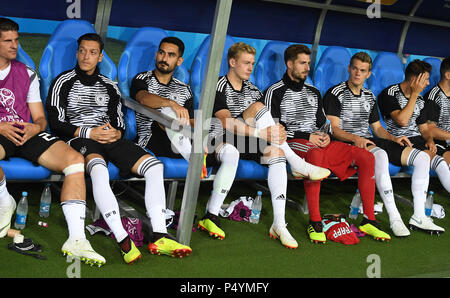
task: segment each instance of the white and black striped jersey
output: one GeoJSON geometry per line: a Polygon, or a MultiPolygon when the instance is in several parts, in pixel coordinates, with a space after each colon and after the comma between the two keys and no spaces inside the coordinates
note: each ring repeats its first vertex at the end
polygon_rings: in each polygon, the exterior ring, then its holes
{"type": "MultiPolygon", "coordinates": [[[[180,105],[188,109],[191,120],[194,116],[193,105],[193,95],[189,86],[181,81],[173,77],[167,85],[159,82],[153,71],[148,71],[139,73],[133,78],[130,89],[130,97],[134,99],[139,91],[144,90],[161,97],[175,101],[180,105]]],[[[151,130],[153,119],[138,112],[136,112],[137,136],[137,143],[142,147],[146,147],[152,135],[151,130]]]]}
{"type": "Polygon", "coordinates": [[[324,110],[327,115],[335,116],[339,118],[339,127],[345,131],[365,138],[369,138],[373,137],[370,131],[370,124],[379,121],[379,115],[375,97],[371,90],[362,87],[360,95],[355,95],[349,87],[347,80],[330,88],[324,96],[324,110]]]}
{"type": "Polygon", "coordinates": [[[445,131],[450,132],[450,97],[446,95],[439,85],[434,86],[425,96],[426,100],[430,100],[429,119],[437,123],[437,127],[445,131]]]}
{"type": "Polygon", "coordinates": [[[303,82],[298,82],[292,81],[286,73],[285,73],[282,79],[269,87],[264,94],[264,103],[271,113],[273,118],[285,127],[288,139],[297,138],[309,139],[309,135],[319,129],[327,121],[323,110],[322,99],[319,91],[313,86],[303,82]]]}
{"type": "Polygon", "coordinates": [[[121,131],[123,136],[125,127],[120,98],[121,94],[115,82],[100,73],[98,66],[93,75],[88,75],[77,66],[74,69],[64,72],[57,76],[50,86],[46,104],[47,113],[50,129],[61,138],[65,140],[72,139],[77,128],[81,127],[80,132],[80,136],[90,128],[97,127],[110,122],[111,126],[121,131]]]}
{"type": "Polygon", "coordinates": [[[409,100],[404,94],[399,84],[395,84],[384,89],[378,96],[378,103],[381,114],[386,124],[387,131],[392,135],[396,137],[405,136],[409,138],[410,137],[420,136],[421,134],[418,126],[427,122],[427,113],[425,107],[425,100],[419,95],[416,101],[413,113],[407,125],[403,126],[399,125],[395,120],[391,118],[391,112],[398,110],[402,110],[407,104],[409,100]]]}
{"type": "MultiPolygon", "coordinates": [[[[236,118],[240,117],[245,110],[252,104],[262,98],[262,93],[254,84],[249,81],[243,81],[242,90],[235,90],[225,75],[219,78],[216,87],[216,95],[213,110],[213,116],[217,112],[224,109],[229,110],[232,117],[236,118]]],[[[213,137],[220,137],[224,132],[221,122],[217,118],[211,120],[210,135],[213,137]]]]}

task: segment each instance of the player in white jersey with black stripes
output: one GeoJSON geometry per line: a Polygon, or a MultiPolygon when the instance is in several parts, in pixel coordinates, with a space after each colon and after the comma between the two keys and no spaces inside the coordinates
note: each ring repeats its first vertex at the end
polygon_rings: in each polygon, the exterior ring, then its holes
{"type": "Polygon", "coordinates": [[[442,151],[442,158],[434,158],[432,167],[438,173],[443,172],[439,177],[441,182],[444,186],[446,190],[450,192],[450,177],[445,177],[446,170],[450,163],[450,58],[448,57],[441,62],[440,73],[441,78],[438,84],[431,89],[425,96],[426,100],[430,100],[430,108],[429,125],[437,147],[442,151]]]}
{"type": "MultiPolygon", "coordinates": [[[[0,98],[1,102],[0,109],[0,159],[7,159],[14,156],[21,157],[43,166],[53,171],[64,173],[64,180],[61,192],[61,205],[67,224],[69,235],[68,239],[63,245],[62,250],[75,258],[82,259],[84,262],[100,266],[105,263],[104,257],[94,251],[84,232],[85,224],[85,199],[84,158],[59,138],[46,132],[47,122],[39,90],[39,81],[35,72],[16,59],[19,45],[19,25],[10,19],[0,18],[0,98]]],[[[0,167],[0,238],[6,237],[16,205],[14,198],[9,193],[6,186],[6,176],[0,167]]]]}
{"type": "MultiPolygon", "coordinates": [[[[391,237],[380,229],[374,213],[375,186],[374,171],[374,157],[370,152],[352,145],[337,141],[331,139],[322,103],[322,98],[318,89],[305,82],[309,72],[310,57],[311,51],[307,46],[300,44],[292,44],[284,52],[284,58],[287,70],[281,79],[270,86],[264,93],[264,103],[271,113],[274,119],[279,119],[279,123],[285,127],[287,132],[287,142],[293,151],[308,162],[329,169],[342,181],[358,173],[358,186],[364,211],[363,219],[359,225],[360,230],[378,240],[389,241],[391,237]]],[[[309,224],[307,231],[311,242],[326,243],[326,236],[323,230],[323,224],[320,212],[320,194],[321,182],[304,179],[304,187],[309,213],[309,224]]]]}
{"type": "Polygon", "coordinates": [[[271,195],[274,217],[273,222],[268,234],[275,239],[279,238],[282,244],[287,247],[293,249],[297,248],[298,244],[286,228],[285,215],[287,180],[286,160],[290,164],[294,176],[308,177],[314,180],[322,180],[330,174],[329,170],[309,164],[294,153],[286,143],[286,133],[283,127],[275,122],[268,110],[260,100],[262,100],[262,94],[255,85],[248,81],[254,66],[256,50],[247,44],[241,42],[233,45],[229,48],[227,57],[229,68],[228,74],[218,79],[215,102],[212,115],[221,121],[212,124],[211,132],[219,142],[223,138],[234,143],[239,150],[241,159],[253,160],[259,163],[268,165],[268,185],[271,195]]]}
{"type": "MultiPolygon", "coordinates": [[[[194,115],[193,96],[190,87],[172,76],[176,66],[180,66],[183,62],[184,44],[181,40],[175,37],[167,37],[161,40],[155,58],[155,69],[137,74],[132,81],[130,91],[130,96],[142,104],[151,108],[157,109],[172,118],[177,119],[184,125],[194,126],[194,115]]],[[[198,224],[199,228],[205,231],[214,238],[224,239],[226,235],[220,224],[218,215],[221,207],[233,183],[239,160],[238,150],[230,144],[219,143],[213,148],[208,148],[202,171],[202,178],[207,175],[206,166],[216,167],[217,171],[214,179],[212,192],[207,204],[206,213],[198,224]]],[[[137,130],[137,141],[140,146],[149,150],[158,157],[183,158],[189,162],[192,150],[192,145],[189,137],[171,129],[138,112],[136,112],[137,130]]]]}
{"type": "Polygon", "coordinates": [[[121,178],[132,175],[145,177],[145,203],[153,231],[149,246],[150,252],[154,253],[158,252],[182,257],[191,253],[191,249],[178,243],[167,232],[165,217],[166,203],[163,176],[163,166],[161,162],[133,142],[122,138],[125,128],[120,99],[121,95],[115,83],[100,73],[98,63],[102,61],[103,42],[100,36],[94,33],[88,33],[78,38],[77,63],[76,68],[64,72],[57,76],[50,87],[46,105],[51,130],[85,156],[86,162],[86,169],[92,180],[94,200],[106,222],[114,234],[126,263],[132,263],[141,258],[141,254],[128,234],[123,227],[116,198],[110,187],[107,162],[113,162],[119,169],[121,178]]]}
{"type": "MultiPolygon", "coordinates": [[[[410,165],[414,167],[413,176],[411,180],[411,187],[414,204],[414,212],[409,221],[410,225],[414,225],[424,229],[437,231],[441,229],[425,216],[424,207],[429,178],[429,156],[419,149],[413,148],[410,139],[402,134],[393,135],[384,128],[380,121],[375,97],[370,90],[363,87],[365,81],[371,74],[372,60],[367,53],[361,52],[353,55],[348,68],[349,80],[343,84],[330,88],[324,98],[324,105],[326,113],[332,124],[333,135],[338,139],[352,143],[357,146],[371,151],[375,157],[375,175],[377,187],[381,197],[382,197],[390,218],[391,228],[396,236],[409,236],[409,232],[404,226],[394,201],[392,184],[389,172],[389,162],[397,166],[410,165]],[[373,135],[369,132],[371,128],[373,135]],[[364,127],[363,132],[360,127],[364,127]]],[[[425,77],[420,80],[415,80],[414,91],[422,90],[425,86],[425,77]]]]}

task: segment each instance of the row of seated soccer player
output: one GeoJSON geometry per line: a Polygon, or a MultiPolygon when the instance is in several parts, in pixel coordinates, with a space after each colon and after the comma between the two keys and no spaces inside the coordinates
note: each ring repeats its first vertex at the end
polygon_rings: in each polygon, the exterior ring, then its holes
{"type": "MultiPolygon", "coordinates": [[[[294,177],[303,178],[310,212],[309,238],[316,242],[326,242],[319,210],[319,183],[332,172],[342,180],[358,172],[358,186],[362,198],[364,217],[359,226],[360,230],[378,240],[389,241],[391,237],[380,229],[373,211],[376,184],[388,211],[391,229],[399,237],[409,235],[396,208],[389,176],[385,171],[387,155],[382,146],[355,131],[345,132],[356,125],[344,123],[351,118],[343,108],[349,108],[353,116],[366,117],[367,126],[378,127],[376,135],[390,140],[387,146],[409,147],[406,163],[415,167],[412,179],[412,188],[415,209],[408,224],[422,230],[444,232],[424,215],[424,197],[427,191],[431,158],[426,152],[433,154],[432,164],[440,165],[435,169],[448,191],[448,147],[444,141],[437,147],[432,138],[448,140],[448,123],[440,123],[444,108],[437,109],[438,99],[428,110],[419,94],[426,85],[428,69],[420,62],[417,70],[403,82],[397,85],[397,93],[386,90],[388,100],[413,102],[421,107],[412,109],[414,128],[425,137],[422,149],[416,148],[420,143],[403,135],[395,136],[394,130],[382,132],[374,118],[375,97],[361,85],[370,73],[370,62],[361,54],[350,63],[350,79],[327,93],[323,104],[317,89],[304,83],[309,71],[309,49],[301,45],[292,45],[285,52],[287,71],[281,80],[270,87],[263,93],[248,81],[255,61],[255,49],[243,43],[236,43],[228,51],[229,73],[218,80],[213,115],[217,121],[212,121],[204,166],[218,166],[205,216],[197,224],[215,238],[224,239],[226,234],[219,225],[218,212],[234,180],[239,159],[251,159],[268,166],[268,179],[274,217],[269,233],[286,247],[297,248],[298,244],[286,228],[285,213],[288,163],[294,177]],[[350,94],[361,102],[352,106],[343,104],[350,94]],[[257,142],[257,153],[248,153],[255,137],[266,142],[257,142]],[[319,131],[329,116],[333,131],[319,131]],[[245,143],[244,149],[233,145],[245,143]],[[351,88],[356,86],[360,92],[354,92],[351,88]],[[439,155],[438,147],[446,151],[439,155]]],[[[162,163],[145,149],[156,155],[189,159],[192,147],[190,139],[136,112],[138,138],[135,143],[122,138],[125,128],[120,99],[120,92],[113,81],[99,73],[98,64],[102,58],[103,42],[97,34],[85,34],[78,39],[77,66],[57,76],[51,86],[45,103],[51,135],[45,132],[47,122],[38,90],[39,85],[34,72],[15,60],[18,43],[18,24],[7,19],[0,19],[1,44],[0,53],[2,88],[7,88],[16,96],[13,108],[2,110],[1,144],[4,158],[17,155],[65,174],[61,201],[69,232],[69,239],[63,244],[62,252],[102,266],[107,261],[90,246],[84,232],[85,193],[84,172],[91,176],[95,203],[116,238],[125,262],[132,263],[141,258],[141,254],[122,226],[117,201],[110,187],[106,161],[111,161],[119,168],[121,176],[137,175],[145,178],[145,204],[153,232],[148,248],[151,253],[182,257],[190,254],[193,249],[176,241],[167,231],[165,224],[165,195],[162,163]]],[[[175,67],[183,62],[184,43],[176,37],[162,39],[155,58],[155,69],[138,74],[133,78],[130,95],[143,105],[155,108],[187,125],[193,125],[193,97],[189,87],[172,76],[175,67]]],[[[3,172],[0,188],[0,237],[4,237],[17,203],[8,193],[3,172]]],[[[398,108],[390,103],[386,110],[394,125],[398,108]]],[[[449,87],[448,78],[439,84],[444,97],[449,87]]],[[[443,77],[449,77],[447,68],[443,77]]]]}

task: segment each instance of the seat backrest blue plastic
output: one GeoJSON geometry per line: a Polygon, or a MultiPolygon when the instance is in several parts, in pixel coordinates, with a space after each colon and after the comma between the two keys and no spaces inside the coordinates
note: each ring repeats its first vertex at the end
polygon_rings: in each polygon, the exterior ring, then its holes
{"type": "Polygon", "coordinates": [[[330,46],[324,50],[322,54],[314,72],[313,78],[314,86],[318,88],[322,96],[326,93],[327,90],[333,86],[338,84],[348,79],[348,66],[350,62],[351,56],[350,52],[347,48],[336,46],[330,46]]]}
{"type": "MultiPolygon", "coordinates": [[[[143,27],[136,31],[132,38],[128,42],[120,58],[118,66],[118,85],[121,92],[124,96],[130,96],[129,88],[130,88],[132,80],[136,74],[146,71],[151,70],[155,68],[155,56],[161,40],[168,36],[164,29],[153,27],[143,27]]],[[[124,139],[134,140],[136,136],[136,120],[134,111],[125,107],[123,108],[126,126],[126,131],[124,135],[124,139]]],[[[173,76],[187,84],[189,81],[189,72],[183,64],[179,67],[177,67],[173,76]]]]}
{"type": "Polygon", "coordinates": [[[19,44],[16,60],[23,63],[34,70],[35,70],[35,64],[33,60],[31,58],[23,49],[19,44]]]}
{"type": "Polygon", "coordinates": [[[402,82],[404,78],[404,74],[403,67],[402,63],[400,59],[395,53],[387,52],[381,52],[374,58],[372,69],[372,73],[368,80],[369,87],[376,97],[381,91],[390,85],[402,82]]]}
{"type": "Polygon", "coordinates": [[[423,61],[429,63],[432,67],[429,80],[430,85],[426,87],[422,93],[424,95],[440,81],[440,72],[441,60],[437,58],[433,57],[428,57],[423,59],[423,61]]]}
{"type": "MultiPolygon", "coordinates": [[[[118,69],[118,77],[119,87],[123,95],[129,96],[129,89],[132,80],[135,75],[141,72],[151,70],[155,68],[155,57],[160,41],[164,38],[168,36],[165,30],[153,27],[143,27],[136,31],[136,32],[127,44],[120,58],[118,69]]],[[[187,84],[189,83],[189,73],[186,67],[183,64],[175,69],[174,76],[176,78],[187,84]]]]}
{"type": "MultiPolygon", "coordinates": [[[[88,33],[95,33],[95,30],[91,23],[84,20],[63,20],[56,28],[52,34],[48,43],[44,51],[40,62],[39,69],[41,80],[41,93],[42,99],[44,102],[48,94],[48,90],[54,78],[62,72],[73,68],[76,64],[77,39],[82,35],[88,33]]],[[[102,62],[99,64],[100,72],[114,81],[117,74],[117,69],[114,63],[105,52],[103,52],[104,56],[102,62]]]]}
{"type": "MultiPolygon", "coordinates": [[[[276,82],[281,79],[286,71],[286,64],[284,60],[284,52],[291,43],[287,42],[279,41],[271,41],[266,44],[259,57],[254,69],[255,83],[258,88],[263,92],[270,86],[276,82]]],[[[308,76],[306,80],[307,84],[313,85],[312,79],[308,76]]]]}
{"type": "MultiPolygon", "coordinates": [[[[190,84],[194,97],[194,108],[197,109],[199,104],[202,84],[206,70],[206,66],[208,57],[210,38],[209,34],[201,44],[193,61],[191,68],[190,84]]],[[[219,76],[227,75],[228,69],[228,65],[227,56],[228,50],[235,42],[231,36],[227,35],[226,37],[222,59],[221,67],[219,72],[219,76]]]]}

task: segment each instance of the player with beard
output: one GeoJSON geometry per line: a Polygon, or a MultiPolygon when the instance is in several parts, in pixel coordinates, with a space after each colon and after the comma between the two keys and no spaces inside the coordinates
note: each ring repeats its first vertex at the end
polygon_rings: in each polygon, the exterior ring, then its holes
{"type": "Polygon", "coordinates": [[[287,181],[286,161],[290,164],[294,177],[308,177],[313,180],[323,180],[330,174],[329,170],[308,163],[293,152],[286,142],[286,133],[282,125],[277,125],[267,109],[261,101],[262,94],[258,88],[253,84],[249,80],[255,61],[256,49],[242,42],[231,46],[227,55],[229,68],[227,75],[220,77],[217,84],[215,101],[212,115],[221,121],[212,122],[210,133],[214,142],[220,142],[224,136],[227,141],[232,140],[239,150],[242,159],[253,160],[259,163],[268,165],[268,174],[267,181],[271,196],[273,211],[273,222],[269,230],[269,235],[274,238],[279,239],[284,246],[294,249],[298,247],[298,243],[291,235],[286,227],[285,212],[287,181]]]}
{"type": "MultiPolygon", "coordinates": [[[[375,182],[374,177],[374,158],[372,154],[364,149],[337,141],[331,140],[329,131],[326,124],[326,118],[322,105],[322,99],[320,93],[315,87],[305,83],[309,70],[311,50],[306,45],[294,44],[286,49],[284,55],[287,70],[282,79],[269,87],[264,94],[265,105],[269,108],[273,117],[279,119],[280,123],[286,128],[288,143],[295,153],[309,162],[319,166],[328,168],[342,181],[358,172],[358,188],[361,194],[364,216],[358,229],[378,240],[390,240],[390,236],[379,229],[374,213],[375,182]]],[[[319,207],[319,199],[321,182],[305,179],[304,184],[310,217],[310,224],[307,230],[311,241],[322,243],[326,241],[326,237],[323,231],[322,222],[319,207]]]]}
{"type": "MultiPolygon", "coordinates": [[[[131,82],[130,95],[142,104],[151,108],[158,109],[163,113],[174,119],[178,119],[182,125],[194,126],[194,117],[193,96],[189,86],[172,76],[176,67],[181,65],[183,61],[184,43],[176,37],[168,37],[161,40],[155,59],[155,69],[137,74],[131,82]]],[[[213,148],[208,148],[203,168],[202,177],[206,175],[206,166],[218,166],[217,172],[214,179],[212,192],[207,204],[206,214],[198,223],[200,229],[205,231],[214,238],[225,239],[225,233],[220,226],[218,215],[221,207],[233,183],[239,160],[239,153],[234,146],[222,142],[213,148]]],[[[139,145],[149,150],[159,157],[182,158],[189,162],[192,149],[190,138],[185,136],[181,133],[165,127],[152,119],[136,111],[137,131],[137,141],[139,145]]]]}

